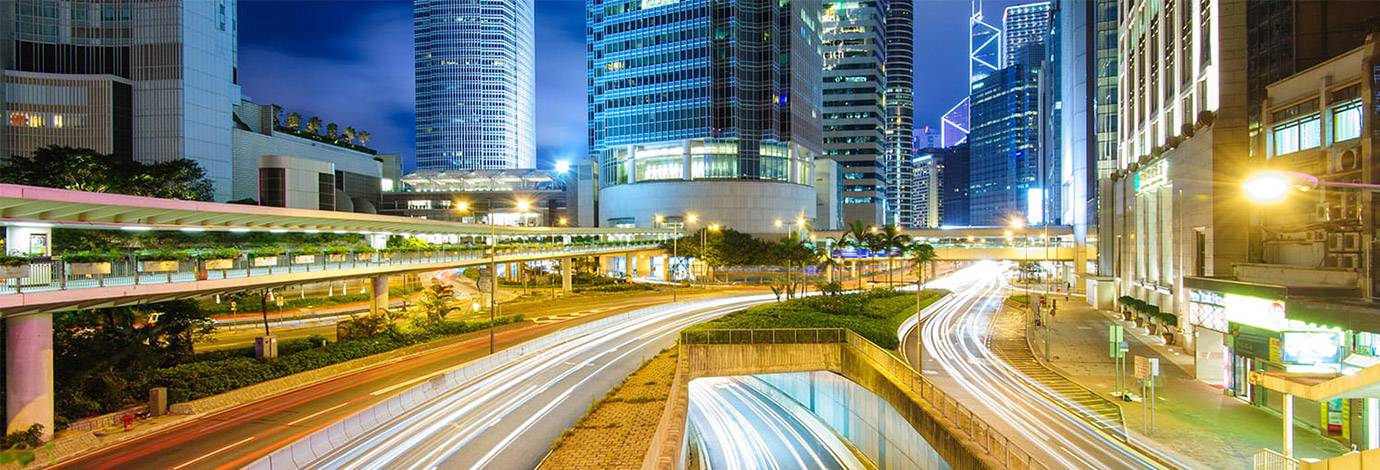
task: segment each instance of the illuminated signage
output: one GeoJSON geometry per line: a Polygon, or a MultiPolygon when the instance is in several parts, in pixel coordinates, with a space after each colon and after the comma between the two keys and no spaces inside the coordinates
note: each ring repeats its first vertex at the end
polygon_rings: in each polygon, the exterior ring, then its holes
{"type": "MultiPolygon", "coordinates": [[[[1341,333],[1332,331],[1287,331],[1281,333],[1280,346],[1280,362],[1290,366],[1307,366],[1311,369],[1319,371],[1324,370],[1334,371],[1339,369],[1342,356],[1343,337],[1341,333]]],[[[1297,367],[1289,367],[1288,370],[1295,371],[1297,367]]]]}
{"type": "Polygon", "coordinates": [[[1272,300],[1227,293],[1221,299],[1225,312],[1228,321],[1257,327],[1274,331],[1279,331],[1287,327],[1288,322],[1285,317],[1285,306],[1283,300],[1272,300]]]}
{"type": "Polygon", "coordinates": [[[1168,159],[1161,159],[1158,161],[1144,166],[1135,174],[1135,187],[1137,193],[1143,192],[1158,188],[1167,183],[1168,175],[1168,159]]]}

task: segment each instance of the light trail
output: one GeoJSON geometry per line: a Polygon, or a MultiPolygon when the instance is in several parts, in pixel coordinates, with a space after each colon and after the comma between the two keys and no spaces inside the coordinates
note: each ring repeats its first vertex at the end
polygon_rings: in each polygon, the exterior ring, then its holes
{"type": "Polygon", "coordinates": [[[983,262],[931,283],[932,287],[952,290],[952,295],[922,311],[919,327],[927,366],[936,365],[943,373],[941,377],[930,376],[944,391],[960,399],[972,410],[1052,468],[1162,468],[1158,464],[1123,444],[1095,431],[1092,427],[1068,411],[1048,401],[1031,386],[1034,382],[1001,360],[986,345],[990,317],[1002,307],[1005,263],[983,262]]]}
{"type": "Polygon", "coordinates": [[[758,380],[750,377],[713,377],[696,379],[689,384],[689,403],[688,418],[703,468],[732,470],[755,469],[862,469],[867,468],[829,428],[808,412],[802,412],[798,404],[780,402],[763,394],[747,382],[758,380]]]}
{"type": "Polygon", "coordinates": [[[480,467],[497,462],[516,468],[534,467],[545,454],[554,438],[583,414],[588,405],[654,353],[674,343],[674,335],[685,327],[754,305],[775,300],[770,294],[741,297],[687,302],[645,309],[604,329],[583,334],[518,359],[464,385],[445,392],[324,455],[307,468],[413,469],[480,467]]]}

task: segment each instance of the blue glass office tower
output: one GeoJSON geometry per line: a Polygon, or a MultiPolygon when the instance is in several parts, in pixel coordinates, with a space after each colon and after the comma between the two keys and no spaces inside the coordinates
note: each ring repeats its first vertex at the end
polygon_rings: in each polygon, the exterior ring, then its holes
{"type": "Polygon", "coordinates": [[[1024,48],[1031,59],[1024,59],[985,78],[974,84],[972,98],[972,128],[969,137],[971,155],[970,170],[970,224],[978,226],[1008,225],[1013,219],[1029,220],[1031,189],[1037,189],[1039,165],[1039,107],[1040,103],[1039,70],[1038,64],[1044,48],[1037,44],[1024,48]]]}
{"type": "Polygon", "coordinates": [[[899,206],[897,180],[903,177],[899,158],[894,172],[888,166],[885,137],[888,125],[887,93],[888,81],[888,2],[884,0],[860,0],[825,3],[821,18],[823,46],[824,122],[824,152],[827,157],[840,163],[844,173],[844,224],[858,221],[878,225],[895,221],[899,206]]]}
{"type": "Polygon", "coordinates": [[[587,73],[590,155],[599,161],[600,224],[610,226],[652,226],[658,218],[671,223],[692,212],[704,223],[718,223],[748,233],[776,232],[773,221],[814,217],[813,162],[821,150],[821,72],[819,3],[807,1],[753,0],[587,0],[587,73]]]}
{"type": "Polygon", "coordinates": [[[535,86],[534,9],[533,0],[414,0],[414,38],[416,77],[416,169],[424,170],[535,168],[535,86]]]}

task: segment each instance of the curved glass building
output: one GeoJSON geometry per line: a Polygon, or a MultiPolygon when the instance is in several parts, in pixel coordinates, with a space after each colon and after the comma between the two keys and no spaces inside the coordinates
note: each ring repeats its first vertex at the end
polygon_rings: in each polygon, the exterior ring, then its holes
{"type": "Polygon", "coordinates": [[[535,49],[533,0],[414,0],[414,39],[416,74],[416,169],[421,170],[535,168],[535,49]]]}
{"type": "Polygon", "coordinates": [[[704,223],[716,223],[747,233],[774,233],[774,219],[814,218],[813,163],[821,148],[819,6],[817,2],[782,2],[774,0],[647,0],[643,1],[587,0],[587,73],[589,97],[589,150],[599,163],[599,224],[607,226],[653,226],[658,216],[671,223],[692,212],[704,223]]]}

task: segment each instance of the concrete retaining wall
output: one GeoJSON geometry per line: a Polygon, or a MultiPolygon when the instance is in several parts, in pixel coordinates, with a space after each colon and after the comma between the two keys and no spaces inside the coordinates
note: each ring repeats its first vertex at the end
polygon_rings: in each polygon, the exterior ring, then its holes
{"type": "Polygon", "coordinates": [[[701,377],[788,372],[831,371],[840,374],[881,397],[917,431],[953,469],[1014,468],[1044,468],[1026,453],[979,421],[965,408],[950,399],[898,359],[850,332],[848,342],[813,344],[681,344],[680,363],[660,429],[644,462],[644,468],[663,470],[679,469],[683,464],[686,446],[685,420],[688,412],[688,381],[701,377]]]}

